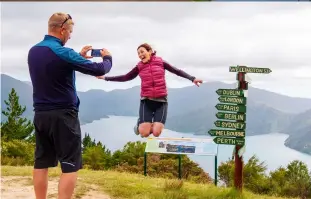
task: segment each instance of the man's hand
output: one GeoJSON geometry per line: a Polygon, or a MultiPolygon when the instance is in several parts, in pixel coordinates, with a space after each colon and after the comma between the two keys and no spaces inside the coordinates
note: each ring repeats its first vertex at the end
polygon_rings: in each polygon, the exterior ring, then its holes
{"type": "Polygon", "coordinates": [[[92,50],[92,46],[85,46],[85,48],[84,46],[80,52],[80,55],[87,59],[90,58],[92,58],[92,56],[88,56],[87,53],[88,51],[92,50]]]}
{"type": "Polygon", "coordinates": [[[193,83],[199,87],[201,83],[202,85],[203,81],[199,79],[194,79],[193,83]]]}
{"type": "Polygon", "coordinates": [[[101,79],[105,80],[105,76],[104,75],[102,76],[96,76],[97,79],[101,79]]]}
{"type": "Polygon", "coordinates": [[[102,49],[100,52],[102,56],[103,57],[108,55],[111,56],[110,52],[106,49],[102,49]]]}

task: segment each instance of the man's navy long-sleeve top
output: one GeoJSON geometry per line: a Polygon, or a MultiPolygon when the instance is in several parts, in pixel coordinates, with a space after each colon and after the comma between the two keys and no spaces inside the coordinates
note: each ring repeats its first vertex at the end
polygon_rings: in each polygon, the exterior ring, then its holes
{"type": "Polygon", "coordinates": [[[86,59],[72,49],[63,46],[61,41],[57,38],[49,35],[45,35],[44,39],[29,50],[28,57],[28,65],[33,88],[33,101],[34,111],[42,111],[58,109],[73,109],[78,110],[80,102],[76,92],[75,81],[75,71],[94,76],[101,76],[107,74],[110,70],[112,66],[112,56],[107,56],[103,57],[103,62],[97,63],[86,59]]]}

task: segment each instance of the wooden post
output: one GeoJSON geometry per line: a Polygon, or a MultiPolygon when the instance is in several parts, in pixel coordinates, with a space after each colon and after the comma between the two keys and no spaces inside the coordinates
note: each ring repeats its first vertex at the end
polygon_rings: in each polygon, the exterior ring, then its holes
{"type": "Polygon", "coordinates": [[[236,146],[235,159],[235,173],[234,184],[235,188],[241,192],[242,192],[243,182],[243,156],[239,157],[238,152],[238,151],[241,147],[240,146],[236,146]]]}
{"type": "MultiPolygon", "coordinates": [[[[241,146],[236,145],[235,148],[235,169],[234,184],[235,188],[239,191],[242,192],[243,188],[243,156],[239,157],[238,153],[241,148],[241,146]]],[[[248,90],[248,84],[245,80],[245,73],[243,72],[239,72],[237,76],[238,84],[238,89],[241,90],[248,90]]],[[[240,122],[244,122],[242,121],[237,121],[240,122]]],[[[243,114],[245,113],[241,113],[239,114],[243,114]]]]}

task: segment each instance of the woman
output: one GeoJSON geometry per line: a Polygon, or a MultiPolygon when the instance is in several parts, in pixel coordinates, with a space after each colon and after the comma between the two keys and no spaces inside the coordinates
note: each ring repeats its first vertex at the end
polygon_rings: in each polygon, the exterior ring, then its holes
{"type": "Polygon", "coordinates": [[[172,66],[165,61],[160,57],[156,56],[156,52],[153,51],[149,44],[144,43],[137,48],[138,56],[141,60],[130,72],[125,75],[109,77],[101,76],[96,78],[107,80],[105,81],[112,81],[123,82],[132,80],[139,75],[142,81],[141,86],[141,98],[139,112],[138,125],[137,123],[138,128],[135,127],[136,134],[140,133],[142,137],[148,137],[151,133],[156,137],[160,136],[165,124],[167,115],[167,109],[168,105],[167,96],[168,95],[167,90],[165,76],[165,70],[192,81],[195,85],[199,86],[199,84],[203,81],[187,74],[183,71],[172,66]]]}

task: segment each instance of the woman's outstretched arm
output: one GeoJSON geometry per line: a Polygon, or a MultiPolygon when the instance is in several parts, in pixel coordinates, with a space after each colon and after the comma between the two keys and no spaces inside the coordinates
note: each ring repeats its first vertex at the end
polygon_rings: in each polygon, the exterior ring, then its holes
{"type": "Polygon", "coordinates": [[[195,78],[195,77],[190,75],[182,70],[175,67],[171,65],[168,62],[164,61],[163,60],[164,68],[167,70],[172,73],[177,75],[178,76],[188,79],[193,82],[193,81],[195,78]]]}
{"type": "Polygon", "coordinates": [[[198,84],[203,82],[203,81],[199,79],[196,79],[196,77],[192,76],[184,71],[173,66],[168,63],[169,62],[163,61],[164,67],[167,70],[172,73],[176,74],[178,76],[185,78],[189,80],[198,86],[200,85],[198,84]]]}
{"type": "Polygon", "coordinates": [[[124,75],[116,76],[105,76],[102,78],[100,79],[103,79],[107,81],[110,81],[123,82],[132,80],[138,76],[139,72],[137,65],[136,67],[134,67],[131,71],[124,75]]]}

